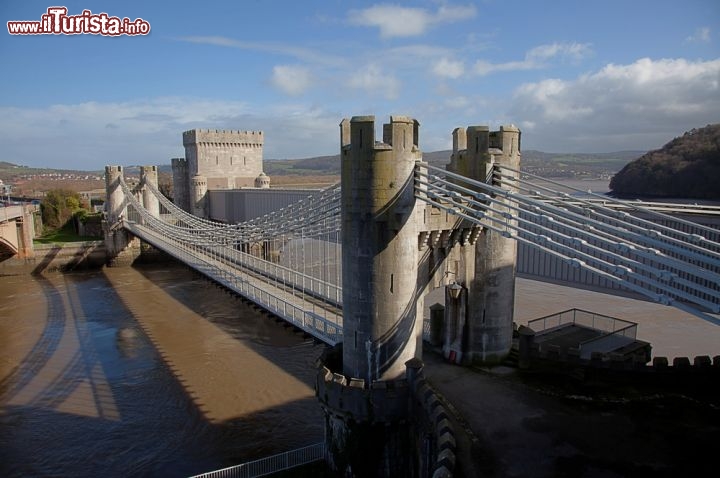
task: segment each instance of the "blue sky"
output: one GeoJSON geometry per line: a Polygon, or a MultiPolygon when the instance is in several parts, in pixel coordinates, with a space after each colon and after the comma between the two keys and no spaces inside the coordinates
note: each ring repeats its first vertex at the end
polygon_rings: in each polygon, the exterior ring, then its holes
{"type": "Polygon", "coordinates": [[[339,152],[339,123],[344,116],[375,114],[379,128],[390,114],[410,115],[421,121],[420,144],[424,152],[451,148],[451,130],[457,126],[516,124],[523,132],[523,149],[563,152],[599,152],[654,149],[691,128],[720,122],[720,3],[715,0],[591,1],[378,1],[322,0],[288,1],[73,1],[46,3],[33,0],[3,0],[0,10],[4,30],[0,39],[0,143],[0,160],[31,166],[88,169],[100,169],[107,164],[167,164],[171,157],[183,156],[181,131],[199,127],[265,131],[265,158],[299,158],[339,152]],[[71,15],[84,11],[149,21],[152,30],[148,36],[50,35],[24,36],[8,34],[6,21],[39,20],[49,6],[65,5],[71,15]]]}

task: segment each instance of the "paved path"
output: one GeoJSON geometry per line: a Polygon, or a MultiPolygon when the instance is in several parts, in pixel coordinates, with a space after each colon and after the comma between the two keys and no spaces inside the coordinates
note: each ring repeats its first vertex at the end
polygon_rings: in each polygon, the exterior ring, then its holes
{"type": "MultiPolygon", "coordinates": [[[[467,477],[554,477],[693,476],[709,476],[715,452],[714,446],[720,433],[720,394],[689,398],[686,394],[638,390],[631,386],[614,390],[592,388],[565,380],[549,383],[506,367],[483,371],[447,364],[435,353],[426,350],[424,357],[426,375],[432,384],[452,405],[457,415],[454,420],[458,436],[458,455],[462,465],[459,475],[467,477]]],[[[640,300],[527,279],[518,278],[516,282],[515,322],[524,325],[530,320],[572,308],[580,308],[639,323],[638,338],[652,343],[654,356],[670,356],[720,355],[720,328],[677,309],[640,300]]],[[[440,299],[436,291],[425,302],[427,308],[440,299]]]]}
{"type": "Polygon", "coordinates": [[[566,477],[709,476],[711,467],[715,467],[715,449],[720,430],[720,398],[717,394],[698,399],[675,393],[642,392],[631,387],[620,390],[597,389],[561,381],[553,383],[522,375],[513,369],[499,367],[489,371],[475,370],[445,363],[435,353],[427,352],[424,357],[426,375],[431,383],[452,405],[457,415],[454,419],[458,439],[459,477],[566,477]]]}
{"type": "MultiPolygon", "coordinates": [[[[582,309],[613,317],[638,323],[638,333],[637,338],[652,343],[652,356],[663,356],[671,358],[685,356],[692,358],[697,355],[707,355],[712,356],[720,354],[720,326],[715,325],[675,308],[637,299],[522,278],[516,278],[514,322],[522,326],[531,320],[574,308],[582,309]]],[[[436,289],[425,298],[425,314],[429,318],[429,307],[436,302],[444,303],[442,289],[436,289]]]]}
{"type": "Polygon", "coordinates": [[[693,357],[697,355],[707,355],[712,356],[720,354],[720,326],[715,325],[676,308],[636,299],[521,278],[516,278],[514,321],[519,324],[525,324],[530,320],[573,308],[583,309],[605,315],[638,323],[638,334],[637,338],[652,343],[652,356],[665,356],[671,358],[681,356],[693,357]]]}

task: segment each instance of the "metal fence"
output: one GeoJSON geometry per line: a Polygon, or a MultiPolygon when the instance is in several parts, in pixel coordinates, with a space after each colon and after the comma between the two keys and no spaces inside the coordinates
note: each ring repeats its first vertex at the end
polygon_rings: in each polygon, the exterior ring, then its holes
{"type": "Polygon", "coordinates": [[[570,309],[565,311],[529,321],[527,326],[537,333],[545,331],[567,324],[572,324],[579,325],[602,331],[608,334],[616,334],[635,339],[637,331],[637,324],[632,322],[579,309],[570,309]]]}
{"type": "Polygon", "coordinates": [[[265,476],[285,470],[311,463],[325,459],[326,450],[325,443],[323,442],[249,462],[242,464],[193,476],[192,478],[252,478],[265,476]]]}
{"type": "Polygon", "coordinates": [[[528,327],[538,333],[546,333],[562,326],[570,324],[589,328],[599,331],[600,335],[581,342],[577,345],[581,358],[590,358],[593,352],[606,352],[618,349],[636,340],[637,332],[637,324],[635,323],[579,309],[571,309],[559,313],[533,320],[528,322],[528,327]]]}

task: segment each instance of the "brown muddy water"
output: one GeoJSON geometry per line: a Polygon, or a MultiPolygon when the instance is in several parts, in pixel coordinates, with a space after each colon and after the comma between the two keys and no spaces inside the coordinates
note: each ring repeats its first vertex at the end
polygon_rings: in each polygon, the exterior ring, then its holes
{"type": "Polygon", "coordinates": [[[126,476],[186,476],[236,464],[322,441],[322,414],[313,392],[314,362],[323,348],[179,265],[159,264],[40,276],[21,275],[0,277],[0,476],[126,476]]]}

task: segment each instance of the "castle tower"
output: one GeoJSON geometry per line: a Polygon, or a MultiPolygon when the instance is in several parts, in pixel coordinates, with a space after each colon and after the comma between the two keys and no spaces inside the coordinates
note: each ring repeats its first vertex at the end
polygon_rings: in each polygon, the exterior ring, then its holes
{"type": "Polygon", "coordinates": [[[330,466],[338,473],[352,472],[354,476],[404,476],[412,466],[412,455],[408,441],[408,394],[406,362],[421,355],[422,333],[422,317],[417,315],[418,277],[418,233],[421,214],[414,197],[414,167],[421,158],[418,142],[418,123],[409,117],[395,116],[383,128],[383,143],[376,143],[374,116],[360,116],[341,122],[342,195],[341,200],[342,233],[343,331],[342,353],[334,349],[331,359],[323,358],[317,384],[317,394],[325,413],[330,466]]]}
{"type": "Polygon", "coordinates": [[[140,180],[142,188],[142,204],[149,213],[155,217],[159,217],[159,200],[145,184],[150,184],[157,188],[158,180],[158,175],[157,166],[142,166],[140,169],[140,180]]]}
{"type": "Polygon", "coordinates": [[[263,150],[264,139],[262,131],[246,131],[196,129],[183,132],[183,142],[187,164],[189,179],[198,174],[207,178],[207,186],[208,190],[231,189],[245,187],[253,187],[255,180],[262,172],[263,150]]]}
{"type": "Polygon", "coordinates": [[[418,147],[414,119],[395,115],[383,129],[383,143],[375,144],[374,117],[353,117],[350,123],[350,143],[342,149],[342,173],[343,307],[344,346],[343,351],[343,370],[346,375],[364,379],[369,383],[375,380],[395,379],[405,374],[405,362],[415,357],[418,332],[416,325],[417,246],[418,233],[413,183],[413,173],[416,161],[422,160],[418,147]]]}
{"type": "Polygon", "coordinates": [[[194,175],[191,180],[190,186],[191,208],[191,213],[196,216],[201,217],[206,217],[206,206],[207,199],[206,195],[208,187],[207,184],[207,180],[204,176],[198,175],[194,175]]]}
{"type": "Polygon", "coordinates": [[[187,162],[186,158],[172,158],[171,161],[173,177],[173,200],[174,204],[186,211],[190,212],[189,189],[189,180],[187,162]]]}
{"type": "Polygon", "coordinates": [[[270,188],[270,178],[263,172],[261,172],[259,176],[255,179],[255,184],[254,184],[256,188],[266,189],[270,188]]]}
{"type": "MultiPolygon", "coordinates": [[[[517,245],[516,241],[497,232],[484,229],[478,238],[474,250],[474,264],[468,264],[464,281],[468,288],[467,301],[468,324],[467,329],[467,348],[464,359],[466,363],[480,362],[484,363],[501,361],[507,354],[512,344],[512,333],[517,245]]],[[[453,134],[454,144],[451,166],[458,173],[481,182],[495,182],[491,175],[494,163],[516,169],[520,168],[520,130],[513,126],[502,126],[499,131],[492,132],[485,126],[471,126],[466,129],[464,142],[461,134],[453,134]]],[[[499,210],[495,215],[500,218],[503,211],[511,212],[496,203],[493,207],[499,210]]]]}

